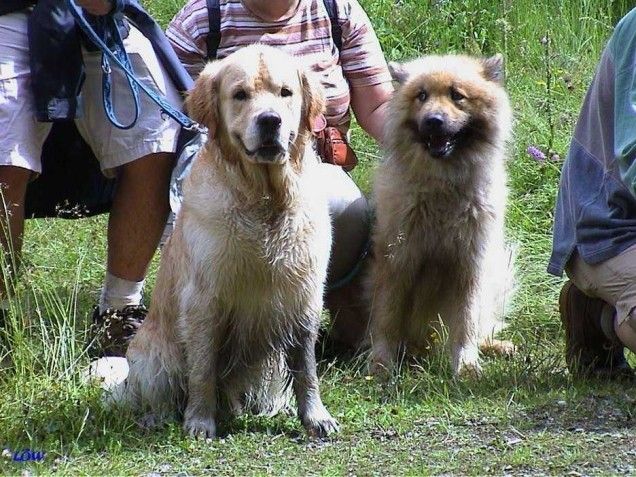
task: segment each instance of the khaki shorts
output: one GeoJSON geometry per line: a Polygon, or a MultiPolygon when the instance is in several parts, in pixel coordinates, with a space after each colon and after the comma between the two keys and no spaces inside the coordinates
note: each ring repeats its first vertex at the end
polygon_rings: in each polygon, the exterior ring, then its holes
{"type": "MultiPolygon", "coordinates": [[[[34,107],[30,85],[30,73],[27,28],[28,14],[22,12],[0,16],[0,165],[18,166],[37,173],[41,172],[41,153],[43,144],[51,128],[51,123],[40,123],[35,120],[34,107]]],[[[140,116],[135,126],[128,130],[121,130],[114,127],[105,115],[102,103],[102,84],[101,53],[83,51],[86,79],[82,88],[83,105],[82,116],[75,121],[80,133],[92,149],[106,175],[112,176],[116,168],[152,153],[175,152],[179,126],[173,119],[162,117],[158,106],[140,91],[140,116]]],[[[150,43],[139,31],[132,27],[124,45],[136,74],[141,81],[164,94],[173,105],[179,108],[181,104],[180,96],[159,63],[150,43]]],[[[120,122],[127,123],[133,117],[134,109],[131,93],[125,77],[117,67],[113,65],[113,101],[115,113],[120,122]]]]}
{"type": "Polygon", "coordinates": [[[617,256],[595,265],[587,264],[576,252],[568,263],[565,270],[568,276],[579,289],[589,296],[599,298],[616,308],[616,324],[621,325],[636,307],[636,244],[617,256]]]}

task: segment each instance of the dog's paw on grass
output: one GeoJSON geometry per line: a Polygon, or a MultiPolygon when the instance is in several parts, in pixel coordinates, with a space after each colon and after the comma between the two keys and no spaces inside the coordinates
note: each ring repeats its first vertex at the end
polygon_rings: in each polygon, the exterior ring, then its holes
{"type": "Polygon", "coordinates": [[[312,413],[308,413],[302,420],[307,433],[310,438],[324,438],[339,431],[339,424],[329,413],[325,408],[312,413]]]}
{"type": "Polygon", "coordinates": [[[212,439],[216,437],[216,424],[214,418],[194,417],[186,417],[184,424],[184,431],[190,438],[197,439],[212,439]]]}

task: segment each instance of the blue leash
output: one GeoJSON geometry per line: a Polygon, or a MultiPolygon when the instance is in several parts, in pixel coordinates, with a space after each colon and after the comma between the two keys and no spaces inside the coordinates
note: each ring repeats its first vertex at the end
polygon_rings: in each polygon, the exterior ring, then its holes
{"type": "Polygon", "coordinates": [[[103,77],[102,81],[104,110],[108,118],[114,126],[120,129],[131,129],[138,121],[140,105],[139,100],[139,88],[159,106],[163,112],[179,123],[184,129],[204,133],[206,129],[167,102],[165,98],[138,80],[134,73],[115,20],[112,15],[104,16],[106,35],[111,37],[114,41],[114,51],[111,51],[104,41],[100,38],[85,18],[80,8],[75,4],[74,0],[67,0],[70,11],[78,25],[88,37],[102,52],[102,62],[103,77]],[[125,74],[133,96],[135,110],[134,117],[129,124],[123,124],[119,122],[115,114],[112,102],[112,72],[109,57],[125,74]]]}

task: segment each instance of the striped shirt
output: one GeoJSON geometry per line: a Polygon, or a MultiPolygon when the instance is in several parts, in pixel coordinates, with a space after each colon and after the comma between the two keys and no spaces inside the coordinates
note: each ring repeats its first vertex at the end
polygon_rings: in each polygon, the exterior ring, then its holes
{"type": "MultiPolygon", "coordinates": [[[[238,0],[220,0],[221,26],[221,38],[216,57],[223,58],[244,46],[258,42],[281,48],[293,55],[300,57],[315,72],[319,74],[327,95],[327,106],[326,117],[329,124],[347,128],[349,121],[350,88],[369,86],[391,82],[391,78],[377,38],[366,14],[356,0],[337,0],[338,18],[342,31],[342,47],[339,52],[331,36],[331,23],[323,0],[300,0],[297,10],[290,18],[281,21],[271,22],[257,17],[238,0]]],[[[192,76],[196,77],[205,65],[207,54],[206,42],[209,28],[206,0],[190,0],[171,22],[166,33],[181,61],[192,76]]]]}

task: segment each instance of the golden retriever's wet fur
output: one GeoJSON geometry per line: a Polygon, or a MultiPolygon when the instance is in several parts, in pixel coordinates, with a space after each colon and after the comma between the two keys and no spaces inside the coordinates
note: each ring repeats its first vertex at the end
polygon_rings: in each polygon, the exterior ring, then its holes
{"type": "Polygon", "coordinates": [[[377,206],[377,225],[374,232],[375,259],[370,287],[372,312],[370,365],[373,372],[382,373],[394,367],[400,348],[414,355],[428,346],[433,331],[441,333],[440,320],[447,329],[454,373],[479,374],[478,346],[509,354],[514,348],[512,344],[493,340],[492,335],[503,326],[504,303],[509,299],[513,281],[512,255],[504,244],[504,215],[506,204],[505,146],[511,131],[511,111],[508,98],[502,86],[502,61],[500,56],[482,60],[461,56],[431,57],[418,59],[406,64],[391,64],[392,74],[399,85],[391,104],[387,127],[385,160],[377,171],[374,188],[377,206]]]}
{"type": "Polygon", "coordinates": [[[323,436],[337,429],[337,424],[324,407],[319,394],[314,348],[319,323],[332,233],[326,199],[313,173],[319,162],[312,147],[310,125],[324,109],[323,92],[298,65],[297,60],[273,48],[259,45],[247,47],[220,61],[207,64],[185,102],[189,114],[208,127],[213,136],[199,153],[185,182],[183,204],[173,234],[165,246],[148,317],[128,349],[130,372],[126,387],[138,404],[150,410],[148,424],[183,411],[184,430],[192,436],[214,437],[219,407],[237,413],[246,409],[271,415],[288,404],[290,379],[297,400],[300,419],[310,434],[323,436]]]}

